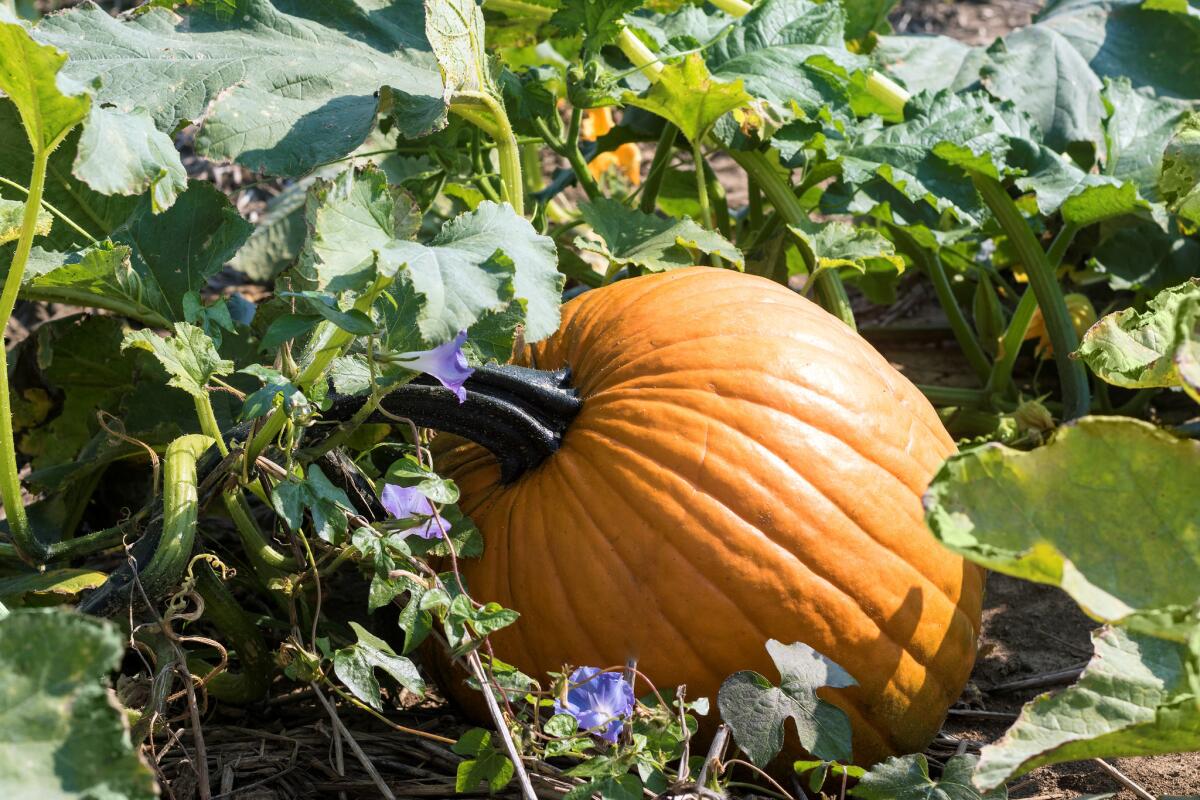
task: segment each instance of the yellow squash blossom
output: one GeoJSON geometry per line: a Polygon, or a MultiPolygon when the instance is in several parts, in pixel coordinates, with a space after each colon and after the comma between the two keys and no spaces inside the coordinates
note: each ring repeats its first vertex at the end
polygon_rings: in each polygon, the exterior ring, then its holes
{"type": "MultiPolygon", "coordinates": [[[[598,154],[588,165],[589,171],[596,180],[611,169],[616,168],[635,186],[640,184],[641,153],[635,142],[628,142],[618,146],[616,150],[598,154]]],[[[581,123],[580,138],[585,141],[594,141],[610,131],[614,126],[611,111],[608,107],[587,110],[581,123]]]]}
{"type": "MultiPolygon", "coordinates": [[[[1079,337],[1097,321],[1097,315],[1089,299],[1084,294],[1072,293],[1064,296],[1073,325],[1079,337]]],[[[1045,325],[1044,319],[1040,307],[1035,312],[1027,329],[1024,340],[1038,338],[1035,354],[1040,358],[1045,359],[1053,357],[1053,349],[1045,325]]]]}

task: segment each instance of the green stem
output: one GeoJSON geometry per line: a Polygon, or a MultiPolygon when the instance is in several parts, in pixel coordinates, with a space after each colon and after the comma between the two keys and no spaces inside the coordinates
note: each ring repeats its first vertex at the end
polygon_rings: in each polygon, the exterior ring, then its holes
{"type": "Polygon", "coordinates": [[[1031,289],[1027,289],[1022,295],[1001,340],[1001,355],[993,365],[987,384],[989,389],[998,392],[1008,393],[1012,383],[1012,370],[1037,306],[1036,298],[1031,289]]]}
{"type": "MultiPolygon", "coordinates": [[[[36,539],[29,524],[23,502],[16,455],[7,361],[7,342],[0,346],[0,493],[14,545],[24,561],[35,566],[44,556],[44,548],[36,539]]],[[[34,154],[29,191],[25,207],[20,234],[0,298],[0,318],[6,326],[13,312],[36,231],[48,164],[49,150],[42,150],[34,154]]]]}
{"type": "Polygon", "coordinates": [[[763,222],[763,212],[762,195],[756,183],[752,180],[748,182],[748,214],[747,223],[750,231],[755,231],[759,229],[763,222]]]}
{"type": "Polygon", "coordinates": [[[504,198],[520,215],[524,215],[524,185],[522,173],[520,147],[503,104],[487,92],[460,92],[455,94],[455,99],[472,101],[486,108],[493,118],[493,127],[489,133],[497,145],[497,151],[504,198]]]}
{"type": "Polygon", "coordinates": [[[149,327],[169,329],[172,323],[163,316],[133,302],[125,301],[115,297],[106,297],[89,291],[58,286],[50,287],[26,286],[20,292],[22,299],[80,306],[111,311],[118,315],[140,322],[149,327]]]}
{"type": "Polygon", "coordinates": [[[657,83],[664,68],[659,57],[655,54],[627,27],[622,27],[616,43],[619,48],[636,68],[652,83],[657,83]]]}
{"type": "MultiPolygon", "coordinates": [[[[808,223],[808,217],[795,194],[787,177],[779,173],[761,151],[728,150],[728,154],[760,188],[785,222],[798,227],[808,223]]],[[[844,321],[851,328],[855,327],[853,312],[841,280],[835,271],[826,270],[819,273],[814,280],[818,298],[825,309],[844,321]]]]}
{"type": "Polygon", "coordinates": [[[729,211],[727,194],[723,185],[716,174],[706,163],[704,171],[708,195],[710,199],[715,228],[724,236],[732,242],[733,236],[729,211]]]}
{"type": "Polygon", "coordinates": [[[487,165],[484,160],[483,153],[480,143],[480,131],[477,127],[472,133],[470,145],[470,151],[474,173],[470,179],[487,200],[500,203],[500,195],[492,184],[487,165]]]}
{"type": "Polygon", "coordinates": [[[664,126],[658,140],[654,155],[642,188],[642,195],[639,206],[641,211],[648,214],[653,213],[656,205],[657,199],[667,172],[667,167],[672,154],[675,140],[678,134],[678,128],[672,123],[664,121],[664,126]]]}
{"type": "Polygon", "coordinates": [[[945,269],[937,253],[931,252],[919,244],[909,233],[899,226],[890,226],[898,245],[930,278],[939,302],[948,320],[955,338],[968,363],[982,382],[987,383],[993,367],[969,323],[958,304],[945,269]]]}
{"type": "Polygon", "coordinates": [[[865,88],[868,93],[891,111],[902,116],[904,108],[910,98],[909,93],[893,81],[882,74],[873,70],[869,73],[865,88]]]}
{"type": "Polygon", "coordinates": [[[522,0],[487,0],[485,5],[487,9],[520,16],[528,19],[545,21],[550,19],[554,12],[555,8],[534,2],[526,2],[522,0]]]}
{"type": "Polygon", "coordinates": [[[1078,338],[1056,276],[1055,269],[1033,234],[1020,211],[1000,182],[990,177],[976,174],[974,178],[975,185],[1009,239],[1026,269],[1030,285],[1042,314],[1054,353],[1054,359],[1062,386],[1064,405],[1064,421],[1069,421],[1087,414],[1090,406],[1090,389],[1084,364],[1069,357],[1078,347],[1078,338]]]}
{"type": "Polygon", "coordinates": [[[740,17],[745,16],[754,7],[743,0],[710,0],[713,6],[730,15],[736,17],[740,17]]]}
{"type": "MultiPolygon", "coordinates": [[[[232,489],[222,493],[222,501],[238,533],[244,548],[257,574],[265,580],[287,572],[290,561],[272,546],[253,518],[246,499],[240,490],[232,489]]],[[[213,439],[222,457],[228,456],[229,452],[213,410],[210,397],[206,393],[195,398],[195,405],[202,432],[213,439]]]]}
{"type": "Polygon", "coordinates": [[[541,154],[540,141],[520,141],[523,176],[526,192],[532,194],[541,190],[544,186],[544,181],[541,169],[541,154]]]}
{"type": "Polygon", "coordinates": [[[703,149],[700,141],[696,140],[692,143],[692,154],[694,166],[697,197],[700,208],[701,223],[710,230],[715,230],[715,225],[713,219],[709,200],[707,182],[705,177],[703,149]]]}
{"type": "MultiPolygon", "coordinates": [[[[987,385],[990,390],[998,392],[1009,393],[1012,385],[1012,371],[1037,306],[1037,300],[1032,290],[1027,288],[1020,299],[1002,339],[1002,353],[993,366],[987,385]]],[[[1071,223],[1066,223],[1052,243],[1047,253],[1047,259],[1051,267],[1056,271],[1080,227],[1071,223]]]]}
{"type": "MultiPolygon", "coordinates": [[[[241,670],[237,673],[226,671],[213,677],[207,684],[208,691],[215,697],[231,702],[244,703],[255,702],[266,695],[274,667],[271,653],[261,632],[242,610],[228,589],[205,560],[195,562],[194,570],[196,590],[204,600],[203,619],[213,624],[236,653],[241,670]]],[[[188,658],[189,670],[201,677],[212,671],[212,666],[198,659],[188,658]]]]}
{"type": "Polygon", "coordinates": [[[559,139],[549,128],[544,119],[538,118],[536,123],[548,146],[558,154],[567,160],[579,184],[589,199],[594,201],[601,195],[600,190],[588,167],[587,163],[578,146],[582,115],[582,108],[573,108],[570,122],[570,126],[566,140],[559,139]]]}
{"type": "Polygon", "coordinates": [[[978,408],[989,408],[991,395],[987,390],[952,387],[944,387],[925,385],[918,385],[919,389],[933,405],[978,408]]]}
{"type": "MultiPolygon", "coordinates": [[[[303,356],[304,364],[295,382],[299,389],[307,390],[323,377],[333,360],[337,357],[354,341],[355,335],[346,331],[327,321],[322,321],[318,326],[303,356]]],[[[258,431],[248,446],[246,452],[247,463],[252,463],[281,431],[288,418],[288,412],[282,408],[277,408],[258,431]]],[[[391,283],[391,278],[377,277],[373,285],[356,300],[353,308],[369,316],[374,302],[391,283]]]]}

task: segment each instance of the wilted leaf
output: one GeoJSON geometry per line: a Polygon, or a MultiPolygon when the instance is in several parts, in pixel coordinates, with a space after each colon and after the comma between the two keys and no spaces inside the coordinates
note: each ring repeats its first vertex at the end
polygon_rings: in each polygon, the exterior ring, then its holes
{"type": "MultiPolygon", "coordinates": [[[[6,200],[0,197],[0,246],[19,239],[24,220],[26,206],[26,202],[6,200]]],[[[40,207],[37,214],[35,232],[38,236],[46,236],[50,233],[53,219],[49,213],[40,207]]]]}
{"type": "Polygon", "coordinates": [[[239,0],[236,15],[208,2],[175,11],[159,8],[117,18],[90,4],[46,18],[37,29],[37,37],[72,54],[65,74],[84,83],[100,78],[95,100],[127,113],[139,107],[148,110],[160,132],[169,133],[190,122],[201,123],[195,141],[198,154],[214,160],[235,160],[249,168],[282,175],[303,175],[319,164],[346,156],[365,139],[375,124],[380,89],[390,86],[396,121],[408,136],[420,136],[441,124],[445,114],[442,79],[424,33],[424,11],[418,0],[401,0],[383,5],[352,1],[298,0],[277,6],[267,0],[239,0]]]}
{"type": "Polygon", "coordinates": [[[60,603],[69,602],[85,590],[95,588],[105,582],[108,577],[106,573],[88,569],[76,568],[62,568],[42,572],[17,574],[0,578],[0,598],[12,605],[20,605],[25,598],[42,599],[49,599],[60,603]]]}
{"type": "Polygon", "coordinates": [[[6,797],[22,800],[51,797],[63,800],[152,800],[158,796],[151,771],[132,747],[125,719],[106,684],[106,676],[117,668],[125,651],[125,642],[118,628],[107,621],[56,609],[30,610],[16,609],[0,617],[0,784],[6,788],[6,797]]]}
{"type": "Polygon", "coordinates": [[[722,718],[729,726],[737,744],[758,765],[765,765],[779,753],[784,741],[784,723],[790,718],[795,722],[801,745],[812,755],[825,760],[851,761],[851,728],[846,712],[816,696],[820,687],[843,688],[857,683],[840,667],[803,643],[785,645],[770,639],[767,648],[782,678],[780,686],[775,688],[764,676],[752,671],[738,672],[726,679],[718,692],[718,703],[722,718]]]}
{"type": "Polygon", "coordinates": [[[1200,279],[1194,279],[1186,283],[1163,291],[1149,301],[1143,313],[1131,308],[1106,315],[1084,335],[1077,354],[1099,377],[1112,384],[1128,388],[1174,387],[1182,384],[1176,361],[1182,350],[1195,343],[1192,321],[1200,319],[1200,279]]]}
{"type": "Polygon", "coordinates": [[[356,643],[334,652],[333,661],[335,674],[358,698],[378,710],[382,710],[381,692],[380,685],[374,674],[375,669],[381,669],[410,691],[418,695],[424,695],[425,685],[415,665],[407,658],[396,654],[392,647],[354,622],[349,622],[356,635],[356,643]]]}
{"type": "Polygon", "coordinates": [[[975,784],[987,790],[1004,782],[1042,765],[1104,757],[1131,757],[1192,751],[1200,734],[1200,710],[1188,678],[1190,671],[1194,675],[1196,657],[1185,645],[1125,632],[1119,628],[1098,630],[1091,635],[1095,652],[1078,683],[1060,692],[1039,697],[1026,705],[1015,723],[1001,739],[984,747],[974,777],[975,784]]]}
{"type": "Polygon", "coordinates": [[[740,251],[720,234],[704,228],[690,219],[665,218],[640,212],[612,199],[600,198],[595,201],[581,205],[581,212],[585,220],[603,240],[603,245],[581,238],[576,240],[576,246],[605,255],[613,264],[638,266],[654,272],[692,265],[696,262],[691,250],[717,255],[740,268],[745,262],[740,251]]]}
{"type": "Polygon", "coordinates": [[[1200,443],[1178,439],[1144,422],[1125,418],[1087,417],[1060,429],[1050,444],[1026,453],[994,444],[952,456],[937,474],[925,498],[927,521],[935,536],[947,547],[992,570],[1033,581],[1060,586],[1093,618],[1176,640],[1195,627],[1200,603],[1200,494],[1194,491],[1195,476],[1200,473],[1200,443]]]}

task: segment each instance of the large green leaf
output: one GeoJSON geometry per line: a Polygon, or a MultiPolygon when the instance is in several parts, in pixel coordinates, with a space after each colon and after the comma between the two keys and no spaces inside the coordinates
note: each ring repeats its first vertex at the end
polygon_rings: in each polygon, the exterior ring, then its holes
{"type": "Polygon", "coordinates": [[[649,111],[673,123],[692,142],[701,141],[720,118],[729,112],[745,105],[753,99],[744,89],[740,78],[728,82],[715,80],[698,54],[691,54],[680,63],[667,66],[646,94],[641,96],[626,92],[623,99],[626,103],[649,111]]]}
{"type": "Polygon", "coordinates": [[[0,785],[5,787],[5,797],[16,800],[149,800],[158,797],[152,773],[132,747],[125,718],[106,684],[106,676],[117,668],[125,651],[125,641],[116,626],[106,621],[61,610],[13,610],[0,619],[0,785]]]}
{"type": "Polygon", "coordinates": [[[25,23],[17,20],[7,9],[0,7],[0,89],[15,105],[20,115],[28,140],[38,152],[47,153],[53,150],[62,140],[88,113],[91,101],[83,86],[59,74],[68,56],[54,47],[40,44],[32,38],[25,23]]]}
{"type": "MultiPolygon", "coordinates": [[[[1139,104],[1125,94],[1113,112],[1126,117],[1118,121],[1125,137],[1123,149],[1132,147],[1133,119],[1143,117],[1134,161],[1145,162],[1160,131],[1161,119],[1154,119],[1200,99],[1200,17],[1157,10],[1135,0],[1075,0],[1053,4],[1034,25],[1013,32],[992,46],[974,48],[945,37],[884,37],[874,55],[912,90],[961,90],[983,87],[997,99],[1010,101],[1036,121],[1045,143],[1056,153],[1079,141],[1094,144],[1103,156],[1106,146],[1101,88],[1104,79],[1128,79],[1129,90],[1143,98],[1139,104]]],[[[1109,173],[1123,179],[1132,178],[1145,190],[1144,174],[1123,173],[1110,165],[1109,173]]]]}
{"type": "Polygon", "coordinates": [[[744,263],[744,258],[738,249],[718,233],[705,229],[690,219],[666,218],[643,213],[615,200],[600,198],[593,202],[581,205],[582,216],[603,241],[603,245],[580,237],[575,240],[578,247],[605,255],[612,264],[637,266],[654,272],[692,265],[696,262],[691,250],[718,255],[740,268],[744,263]]]}
{"type": "Polygon", "coordinates": [[[1050,444],[1028,453],[997,446],[974,449],[949,458],[935,478],[925,498],[928,525],[942,544],[987,568],[1029,580],[1061,586],[1090,615],[1102,621],[1118,622],[1142,632],[1178,639],[1195,630],[1200,607],[1200,494],[1195,491],[1195,476],[1200,474],[1200,443],[1176,438],[1146,423],[1125,418],[1088,417],[1060,429],[1050,444]]]}
{"type": "Polygon", "coordinates": [[[1104,173],[1122,181],[1132,181],[1142,196],[1151,201],[1160,200],[1159,177],[1163,169],[1164,151],[1183,113],[1181,104],[1170,100],[1157,98],[1135,91],[1127,79],[1106,81],[1104,97],[1109,113],[1105,128],[1106,136],[1106,148],[1104,156],[1104,173]]]}
{"type": "Polygon", "coordinates": [[[1132,308],[1106,315],[1085,333],[1077,355],[1100,377],[1111,384],[1129,388],[1176,387],[1183,384],[1178,362],[1181,356],[1186,358],[1188,346],[1195,347],[1195,323],[1200,320],[1200,278],[1163,291],[1150,300],[1144,313],[1132,308]]]}
{"type": "Polygon", "coordinates": [[[855,685],[856,681],[838,665],[803,643],[787,645],[770,639],[766,646],[781,676],[780,686],[773,686],[764,676],[752,671],[737,672],[724,681],[718,693],[718,703],[722,719],[728,724],[738,746],[747,753],[755,764],[765,765],[779,753],[784,741],[784,725],[788,719],[793,720],[802,746],[811,754],[824,760],[849,761],[851,757],[851,727],[845,712],[817,696],[817,690],[823,687],[841,688],[855,685]]]}
{"type": "Polygon", "coordinates": [[[170,133],[188,122],[201,124],[194,143],[199,154],[212,159],[230,160],[274,174],[301,175],[321,163],[346,156],[366,138],[374,125],[381,89],[389,87],[396,121],[407,136],[420,136],[444,121],[443,81],[424,31],[424,11],[419,0],[380,3],[367,0],[238,0],[235,14],[213,3],[199,3],[178,13],[160,8],[117,19],[91,4],[45,19],[35,31],[38,38],[71,53],[65,74],[80,81],[101,80],[95,99],[125,112],[146,108],[162,132],[170,133]]]}
{"type": "Polygon", "coordinates": [[[1197,655],[1186,646],[1117,629],[1102,629],[1092,634],[1094,654],[1078,683],[1058,693],[1042,696],[1027,704],[1014,724],[1001,739],[983,748],[973,780],[976,785],[988,790],[1039,766],[1099,757],[1130,757],[1194,751],[1200,738],[1200,700],[1189,680],[1199,665],[1197,655]]]}
{"type": "Polygon", "coordinates": [[[812,0],[762,0],[745,16],[736,20],[729,31],[704,52],[704,56],[713,76],[724,81],[742,80],[746,89],[754,98],[769,102],[785,120],[797,114],[815,118],[823,108],[830,107],[839,117],[848,117],[854,94],[849,78],[852,73],[867,69],[868,60],[848,51],[845,45],[846,14],[841,4],[834,2],[819,3],[812,0]]]}
{"type": "Polygon", "coordinates": [[[553,240],[537,233],[529,222],[517,214],[509,205],[485,201],[474,211],[450,220],[428,244],[395,240],[379,255],[382,267],[396,272],[398,282],[419,295],[421,306],[416,322],[425,341],[433,343],[448,341],[460,330],[468,329],[485,313],[502,311],[515,301],[524,312],[526,341],[537,341],[558,330],[563,275],[557,272],[557,257],[553,240]]]}

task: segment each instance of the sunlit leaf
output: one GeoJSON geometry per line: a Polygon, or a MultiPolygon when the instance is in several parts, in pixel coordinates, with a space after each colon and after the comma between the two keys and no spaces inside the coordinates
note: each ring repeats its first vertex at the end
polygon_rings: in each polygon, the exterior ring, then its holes
{"type": "Polygon", "coordinates": [[[132,347],[150,351],[171,376],[169,385],[182,389],[195,397],[206,396],[207,387],[213,378],[229,374],[234,371],[234,362],[221,358],[211,339],[202,329],[187,323],[175,323],[173,336],[164,338],[149,330],[140,330],[127,333],[121,349],[132,347]]]}
{"type": "Polygon", "coordinates": [[[702,227],[691,219],[666,218],[643,213],[614,200],[602,198],[580,207],[584,218],[602,240],[603,244],[581,238],[576,239],[576,246],[605,255],[612,264],[637,266],[654,272],[692,265],[696,262],[691,250],[717,255],[738,267],[744,265],[744,258],[738,249],[719,234],[702,227]]]}

